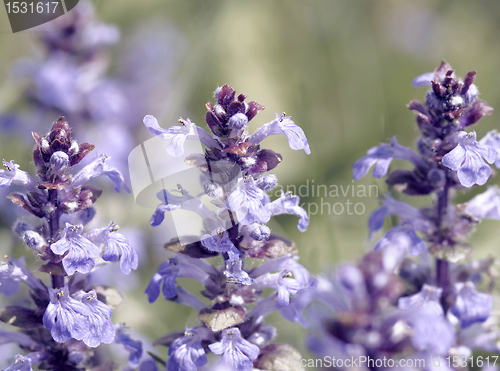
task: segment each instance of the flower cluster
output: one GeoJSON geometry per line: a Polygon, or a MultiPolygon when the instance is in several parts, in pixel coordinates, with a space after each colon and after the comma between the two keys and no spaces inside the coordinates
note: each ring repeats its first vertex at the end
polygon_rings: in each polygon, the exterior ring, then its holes
{"type": "MultiPolygon", "coordinates": [[[[375,251],[368,253],[358,264],[349,264],[339,267],[333,278],[321,278],[316,290],[316,296],[323,305],[315,307],[316,331],[308,338],[308,346],[313,352],[346,360],[352,357],[370,357],[375,360],[390,359],[393,368],[401,358],[425,360],[425,365],[419,369],[434,369],[431,359],[459,356],[469,359],[475,350],[499,352],[500,331],[492,314],[493,296],[476,289],[476,285],[491,291],[494,283],[493,259],[470,261],[471,248],[465,241],[475,225],[485,218],[499,219],[500,193],[497,187],[492,187],[465,204],[458,205],[450,202],[457,190],[485,184],[492,174],[489,164],[499,165],[497,155],[500,148],[500,136],[495,130],[478,141],[475,131],[466,131],[484,116],[491,114],[492,110],[485,102],[477,99],[478,90],[474,83],[476,72],[468,72],[463,80],[457,77],[448,63],[442,62],[434,72],[417,77],[412,84],[416,87],[430,85],[425,104],[415,101],[409,103],[408,108],[415,113],[420,135],[416,141],[417,152],[398,144],[395,137],[385,144],[372,148],[353,165],[353,178],[358,179],[364,177],[372,166],[375,178],[387,175],[386,182],[395,191],[382,198],[382,204],[369,218],[370,235],[383,228],[387,216],[399,216],[399,223],[390,228],[376,246],[375,251]],[[407,196],[432,195],[433,205],[418,208],[396,198],[398,193],[407,196]],[[410,170],[397,169],[388,172],[392,159],[408,160],[414,167],[410,170]]],[[[384,368],[377,362],[376,366],[364,364],[361,369],[384,368]]],[[[441,362],[441,368],[448,369],[449,363],[441,362]]]]}
{"type": "Polygon", "coordinates": [[[24,283],[29,290],[32,301],[30,306],[15,305],[4,307],[0,315],[0,321],[19,328],[20,332],[0,332],[0,343],[14,342],[27,352],[26,356],[18,356],[14,365],[8,366],[7,370],[31,370],[31,366],[37,364],[40,369],[61,370],[81,370],[82,365],[99,366],[93,358],[92,348],[115,341],[127,345],[131,340],[111,322],[112,310],[107,299],[113,292],[112,288],[89,285],[87,279],[93,270],[110,262],[119,261],[122,272],[128,274],[138,266],[138,257],[125,236],[116,231],[120,228],[112,222],[102,228],[84,232],[84,226],[92,220],[96,212],[93,205],[102,192],[88,183],[94,178],[105,175],[114,181],[116,191],[129,190],[120,172],[108,164],[108,159],[104,154],[75,172],[75,167],[94,149],[93,145],[73,140],[70,128],[63,116],[54,122],[48,135],[33,134],[34,141],[33,158],[36,168],[37,180],[22,170],[12,161],[4,163],[4,169],[0,171],[0,188],[15,186],[21,191],[10,193],[8,197],[13,203],[22,207],[28,216],[15,224],[14,230],[38,259],[44,262],[38,270],[51,276],[50,285],[35,277],[22,259],[7,258],[0,266],[0,292],[7,296],[16,295],[20,289],[20,282],[24,283]]]}
{"type": "Polygon", "coordinates": [[[249,135],[247,125],[264,107],[256,102],[245,102],[246,96],[235,92],[230,86],[225,85],[214,92],[215,104],[207,103],[205,120],[212,133],[209,133],[189,120],[180,119],[181,125],[162,129],[154,116],[146,116],[144,122],[150,133],[171,141],[166,150],[170,156],[183,155],[185,140],[199,140],[205,147],[205,153],[188,155],[185,160],[187,164],[198,168],[202,176],[204,193],[216,208],[216,213],[202,202],[200,197],[191,195],[179,184],[178,189],[171,192],[164,190],[157,194],[161,202],[151,219],[151,224],[156,227],[163,222],[165,212],[183,209],[195,212],[203,217],[204,233],[196,242],[185,244],[175,239],[166,244],[166,249],[177,253],[162,263],[146,289],[149,301],[154,302],[161,292],[166,299],[190,306],[199,311],[198,319],[200,324],[181,333],[168,335],[156,342],[169,347],[168,371],[192,371],[208,363],[207,352],[222,356],[220,364],[230,370],[270,369],[269,363],[283,364],[298,357],[297,351],[285,344],[267,344],[275,335],[275,328],[265,325],[264,319],[271,312],[278,311],[289,320],[303,323],[302,309],[307,305],[306,295],[315,284],[315,280],[298,261],[296,245],[289,240],[273,234],[267,224],[273,215],[290,214],[299,217],[298,230],[305,231],[309,222],[307,214],[299,205],[299,197],[284,192],[277,200],[271,200],[267,192],[277,186],[277,177],[269,172],[282,161],[282,156],[274,151],[261,148],[260,142],[270,135],[285,134],[292,149],[311,152],[303,130],[282,113],[249,135]],[[203,296],[210,300],[209,304],[185,290],[176,280],[180,277],[192,278],[204,285],[203,296]],[[204,259],[221,256],[224,263],[216,267],[204,259]],[[249,258],[266,261],[256,267],[247,268],[249,258]]]}

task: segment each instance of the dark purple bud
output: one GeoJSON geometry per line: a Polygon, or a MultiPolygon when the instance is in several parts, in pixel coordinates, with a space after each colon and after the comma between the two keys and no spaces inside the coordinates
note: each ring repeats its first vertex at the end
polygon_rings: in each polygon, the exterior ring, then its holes
{"type": "Polygon", "coordinates": [[[0,321],[8,324],[14,326],[24,329],[31,329],[43,326],[42,325],[42,316],[38,314],[35,310],[19,306],[10,306],[2,309],[0,316],[0,321]]]}
{"type": "Polygon", "coordinates": [[[35,207],[27,200],[23,194],[17,193],[12,193],[7,196],[7,198],[13,203],[20,206],[27,211],[36,216],[40,218],[44,217],[46,215],[39,208],[35,207]]]}
{"type": "Polygon", "coordinates": [[[452,70],[452,68],[447,62],[443,60],[439,66],[438,66],[434,72],[434,80],[438,82],[442,82],[446,75],[446,73],[450,70],[452,70]]]}
{"type": "Polygon", "coordinates": [[[250,143],[246,142],[243,142],[238,145],[232,146],[224,150],[225,152],[235,154],[240,156],[244,156],[247,152],[248,147],[249,149],[250,143]]]}
{"type": "Polygon", "coordinates": [[[245,112],[245,104],[239,101],[233,101],[229,106],[227,112],[228,117],[230,117],[238,113],[244,114],[245,112]]]}
{"type": "Polygon", "coordinates": [[[484,115],[489,115],[493,112],[493,108],[489,106],[485,101],[479,100],[473,103],[469,110],[466,111],[461,117],[459,121],[460,125],[463,127],[469,126],[474,124],[481,119],[484,115]]]}
{"type": "Polygon", "coordinates": [[[464,79],[463,85],[461,90],[461,94],[466,94],[470,87],[473,83],[475,80],[476,75],[476,71],[469,71],[466,75],[464,79]]]}
{"type": "Polygon", "coordinates": [[[442,97],[444,93],[444,89],[438,82],[432,81],[431,80],[432,89],[437,97],[442,97]]]}
{"type": "Polygon", "coordinates": [[[245,113],[249,121],[254,117],[255,117],[258,112],[263,110],[266,108],[265,107],[254,101],[252,101],[248,103],[248,107],[246,112],[245,113]]]}
{"type": "Polygon", "coordinates": [[[275,168],[282,160],[282,156],[274,151],[268,149],[264,149],[259,151],[257,155],[256,164],[249,169],[248,171],[250,174],[253,173],[267,172],[275,168]]]}
{"type": "MultiPolygon", "coordinates": [[[[95,147],[95,146],[85,142],[80,144],[79,145],[78,152],[70,157],[70,166],[73,166],[77,164],[87,156],[95,147]]],[[[71,149],[75,147],[73,143],[70,148],[70,156],[71,154],[71,149]]]]}
{"type": "Polygon", "coordinates": [[[223,132],[222,127],[220,121],[217,117],[213,111],[210,111],[206,113],[205,120],[207,124],[210,128],[213,133],[218,136],[222,136],[223,132]]]}
{"type": "Polygon", "coordinates": [[[446,176],[445,171],[438,169],[431,169],[427,175],[429,182],[434,188],[440,188],[444,186],[446,182],[446,176]]]}
{"type": "Polygon", "coordinates": [[[244,94],[239,94],[237,100],[238,98],[238,101],[242,102],[248,97],[244,94]]]}
{"type": "Polygon", "coordinates": [[[232,89],[232,87],[226,84],[221,88],[220,93],[219,93],[217,98],[217,102],[224,107],[228,107],[230,103],[234,101],[235,95],[236,92],[232,89]]]}
{"type": "Polygon", "coordinates": [[[202,245],[200,241],[192,243],[186,244],[181,244],[179,238],[173,238],[163,246],[168,251],[177,253],[181,253],[195,259],[206,258],[217,256],[220,253],[210,251],[202,245]]]}
{"type": "Polygon", "coordinates": [[[445,75],[444,82],[443,80],[443,85],[447,87],[451,85],[453,81],[453,70],[448,70],[445,75]]]}
{"type": "Polygon", "coordinates": [[[415,172],[406,170],[397,169],[389,173],[386,180],[387,184],[393,187],[400,192],[410,195],[425,195],[431,193],[433,190],[433,188],[426,179],[423,179],[415,174],[415,172]]]}

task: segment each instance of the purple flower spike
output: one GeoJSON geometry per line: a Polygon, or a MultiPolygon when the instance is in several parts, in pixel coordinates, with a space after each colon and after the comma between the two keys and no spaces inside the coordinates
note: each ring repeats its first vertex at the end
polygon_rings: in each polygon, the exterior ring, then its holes
{"type": "Polygon", "coordinates": [[[489,295],[475,290],[475,286],[471,281],[466,283],[456,283],[455,287],[457,294],[455,303],[451,309],[452,312],[460,321],[461,328],[465,328],[477,322],[484,322],[489,318],[493,305],[493,298],[489,295]]]}
{"type": "Polygon", "coordinates": [[[97,299],[95,290],[92,290],[87,293],[80,292],[78,296],[82,303],[87,306],[90,312],[89,316],[87,317],[88,323],[88,330],[83,339],[83,341],[87,346],[95,348],[102,343],[108,344],[112,343],[115,337],[115,328],[111,320],[112,311],[110,307],[101,302],[97,299]]]}
{"type": "Polygon", "coordinates": [[[377,178],[384,177],[387,173],[389,166],[393,159],[399,159],[411,162],[416,166],[424,169],[428,168],[428,164],[411,149],[398,144],[395,136],[390,140],[390,144],[383,143],[379,146],[374,147],[369,150],[366,155],[356,161],[352,168],[353,174],[353,179],[357,180],[365,176],[371,167],[375,165],[373,172],[373,176],[377,178]]]}
{"type": "Polygon", "coordinates": [[[497,155],[495,149],[487,145],[476,142],[476,132],[467,133],[462,131],[456,134],[460,143],[450,152],[443,156],[442,164],[452,170],[457,172],[458,179],[462,185],[469,188],[475,184],[481,185],[485,184],[491,174],[491,168],[484,162],[483,158],[491,165],[495,160],[497,155]]]}
{"type": "Polygon", "coordinates": [[[235,212],[239,223],[243,225],[248,225],[254,222],[267,223],[270,219],[271,215],[264,205],[268,198],[267,194],[261,189],[256,186],[253,177],[247,177],[241,179],[238,184],[238,188],[232,192],[228,198],[228,201],[231,211],[235,212]]]}
{"type": "Polygon", "coordinates": [[[55,254],[62,255],[68,252],[63,258],[62,262],[65,270],[69,276],[73,275],[75,271],[85,274],[90,272],[95,267],[95,260],[99,255],[100,249],[87,239],[81,236],[81,233],[83,229],[83,225],[72,225],[66,222],[66,226],[63,232],[63,236],[55,243],[51,245],[51,249],[55,254]]]}
{"type": "Polygon", "coordinates": [[[70,297],[68,286],[66,284],[63,288],[55,289],[49,288],[50,302],[43,316],[43,323],[46,328],[51,331],[52,336],[55,341],[59,343],[64,343],[72,338],[81,340],[88,335],[89,327],[88,317],[91,313],[90,308],[81,302],[70,297]]]}
{"type": "Polygon", "coordinates": [[[222,362],[236,371],[251,371],[253,367],[252,361],[258,357],[259,353],[259,347],[242,338],[239,329],[235,328],[231,328],[223,331],[222,340],[219,342],[208,345],[210,349],[214,354],[222,355],[223,359],[222,362]]]}
{"type": "Polygon", "coordinates": [[[171,139],[171,141],[167,148],[167,153],[172,156],[181,156],[184,152],[184,144],[187,139],[197,139],[199,140],[208,147],[213,147],[218,148],[220,147],[216,140],[202,128],[198,127],[188,119],[187,120],[181,119],[179,121],[183,126],[174,126],[167,129],[164,129],[160,127],[157,119],[151,115],[144,116],[143,122],[151,134],[158,136],[162,139],[171,139]]]}
{"type": "Polygon", "coordinates": [[[173,341],[169,348],[168,354],[169,358],[166,365],[168,371],[197,371],[199,366],[200,367],[204,366],[208,361],[207,357],[203,348],[201,342],[206,336],[205,332],[209,329],[203,328],[188,330],[187,327],[184,335],[173,341]]]}
{"type": "Polygon", "coordinates": [[[291,120],[290,117],[285,117],[283,112],[282,114],[276,114],[276,119],[264,125],[255,132],[249,139],[249,143],[257,144],[267,137],[272,135],[285,134],[289,142],[290,147],[295,150],[299,150],[303,149],[307,154],[311,153],[304,131],[291,120]]]}
{"type": "Polygon", "coordinates": [[[138,254],[130,245],[128,240],[124,235],[115,232],[120,228],[111,221],[106,228],[94,230],[84,235],[85,238],[96,244],[106,244],[107,247],[102,256],[103,260],[112,262],[118,260],[120,257],[120,268],[124,274],[130,274],[132,269],[137,269],[138,265],[138,254]],[[121,253],[121,259],[120,256],[120,251],[121,253]]]}

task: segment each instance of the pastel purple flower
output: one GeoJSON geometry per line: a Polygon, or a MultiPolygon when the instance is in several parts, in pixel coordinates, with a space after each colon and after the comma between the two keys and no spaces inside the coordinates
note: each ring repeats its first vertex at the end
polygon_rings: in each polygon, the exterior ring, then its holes
{"type": "Polygon", "coordinates": [[[113,181],[115,185],[114,189],[119,193],[122,187],[125,191],[130,193],[130,190],[127,185],[122,174],[119,170],[107,164],[107,161],[111,158],[103,154],[79,171],[74,177],[71,183],[64,191],[65,194],[74,189],[82,186],[90,180],[100,176],[105,175],[113,181]]]}
{"type": "Polygon", "coordinates": [[[95,290],[92,290],[86,293],[82,292],[75,294],[75,298],[78,298],[89,310],[89,315],[87,316],[88,326],[88,330],[83,338],[83,342],[88,346],[93,348],[97,347],[102,343],[108,344],[112,343],[115,337],[115,327],[111,321],[112,311],[110,307],[98,300],[95,290]]]}
{"type": "Polygon", "coordinates": [[[160,293],[160,288],[166,300],[174,298],[177,294],[176,277],[185,277],[192,278],[204,284],[209,277],[209,276],[204,270],[197,266],[196,260],[179,254],[176,257],[165,260],[159,267],[157,272],[153,276],[145,291],[148,296],[149,303],[155,302],[160,293]]]}
{"type": "Polygon", "coordinates": [[[162,190],[157,193],[157,197],[162,203],[158,205],[150,221],[151,225],[155,227],[159,226],[163,221],[165,216],[165,212],[181,209],[187,210],[195,212],[202,217],[207,219],[214,220],[216,219],[215,215],[197,198],[191,196],[187,191],[183,190],[180,191],[181,195],[176,195],[171,193],[166,190],[162,190]]]}
{"type": "Polygon", "coordinates": [[[226,253],[230,251],[234,254],[239,255],[239,252],[229,238],[227,231],[216,230],[210,235],[207,234],[202,237],[201,241],[202,245],[210,251],[221,253],[226,253]]]}
{"type": "Polygon", "coordinates": [[[230,328],[223,331],[221,341],[209,345],[209,349],[215,354],[222,355],[222,362],[236,371],[251,371],[253,367],[253,360],[257,358],[259,354],[259,347],[242,338],[239,329],[235,328],[230,328]]]}
{"type": "Polygon", "coordinates": [[[31,290],[39,290],[46,293],[47,288],[41,281],[32,274],[30,270],[25,267],[24,256],[18,259],[12,258],[8,258],[6,262],[0,262],[0,293],[9,296],[15,295],[20,290],[20,282],[24,282],[31,290]]]}
{"type": "Polygon", "coordinates": [[[120,257],[120,268],[124,274],[130,274],[132,269],[137,269],[138,265],[138,254],[130,245],[128,240],[124,235],[117,232],[119,227],[111,221],[105,228],[97,229],[85,234],[84,237],[96,244],[106,244],[107,247],[102,256],[103,260],[112,262],[118,260],[120,257]]]}
{"type": "Polygon", "coordinates": [[[457,296],[454,304],[451,310],[452,312],[460,321],[461,328],[465,328],[477,322],[483,322],[487,320],[491,313],[493,305],[493,298],[489,295],[475,290],[475,286],[471,281],[466,283],[456,283],[455,288],[457,296]]]}
{"type": "Polygon", "coordinates": [[[122,345],[129,354],[128,363],[130,367],[134,368],[138,366],[143,353],[142,342],[131,339],[131,338],[128,332],[128,328],[121,324],[116,326],[115,337],[114,342],[122,345]]]}
{"type": "Polygon", "coordinates": [[[427,85],[427,86],[431,86],[431,81],[434,80],[434,72],[429,72],[418,76],[412,81],[412,86],[416,88],[418,88],[427,85]]]}
{"type": "Polygon", "coordinates": [[[239,180],[237,187],[228,197],[228,202],[230,210],[236,214],[238,222],[243,225],[248,225],[254,222],[267,223],[270,219],[271,215],[265,204],[268,199],[267,194],[261,189],[255,185],[255,180],[251,177],[246,177],[239,180]]]}
{"type": "Polygon", "coordinates": [[[424,284],[420,292],[411,296],[401,297],[398,300],[398,307],[401,309],[409,309],[423,307],[421,306],[426,306],[428,310],[436,313],[436,315],[444,315],[443,309],[440,303],[442,292],[442,288],[440,288],[424,284]]]}
{"type": "Polygon", "coordinates": [[[306,211],[301,207],[299,206],[300,198],[299,196],[293,195],[289,192],[285,193],[281,190],[281,194],[279,198],[270,203],[266,204],[266,208],[272,216],[284,214],[289,214],[294,215],[299,217],[299,221],[297,226],[300,232],[306,231],[309,224],[309,218],[306,211]]]}
{"type": "Polygon", "coordinates": [[[408,225],[398,225],[388,230],[383,238],[376,244],[375,250],[383,248],[389,245],[398,245],[402,249],[406,249],[410,255],[414,256],[418,256],[427,249],[427,245],[425,241],[420,238],[416,233],[415,229],[408,225]]]}
{"type": "Polygon", "coordinates": [[[467,133],[463,131],[456,134],[458,141],[458,145],[450,152],[443,156],[442,164],[452,170],[457,172],[458,179],[463,186],[470,187],[476,184],[481,185],[485,184],[491,174],[491,168],[484,162],[483,157],[490,165],[495,161],[497,153],[494,148],[476,141],[476,132],[467,133]]]}
{"type": "Polygon", "coordinates": [[[95,266],[95,259],[99,257],[100,252],[99,248],[90,241],[81,235],[83,229],[83,225],[72,225],[66,222],[66,226],[62,233],[62,237],[55,243],[51,245],[51,249],[55,254],[60,255],[67,253],[62,260],[63,266],[66,272],[69,276],[73,275],[76,271],[85,274],[89,273],[95,266]]]}
{"type": "Polygon", "coordinates": [[[291,120],[290,117],[285,117],[283,112],[280,114],[276,114],[276,118],[272,121],[264,125],[255,132],[249,139],[249,143],[253,144],[257,144],[267,137],[272,135],[285,134],[288,140],[290,147],[295,150],[304,150],[307,154],[311,153],[304,131],[291,120]]]}
{"type": "Polygon", "coordinates": [[[210,331],[205,328],[194,329],[188,330],[187,327],[184,335],[173,341],[169,348],[168,353],[169,357],[166,365],[168,371],[197,371],[199,366],[200,367],[204,366],[208,361],[208,360],[201,342],[206,336],[205,332],[210,331]]]}
{"type": "Polygon", "coordinates": [[[4,169],[0,169],[0,189],[8,187],[12,185],[19,185],[25,187],[29,191],[39,193],[38,184],[29,174],[19,169],[19,165],[15,164],[13,161],[7,162],[3,159],[3,165],[4,169]]]}
{"type": "Polygon", "coordinates": [[[15,356],[15,363],[1,370],[4,371],[32,371],[32,359],[28,356],[23,356],[19,354],[15,356]]]}
{"type": "Polygon", "coordinates": [[[231,255],[229,257],[225,262],[225,269],[224,274],[226,277],[228,282],[239,285],[251,285],[254,281],[248,274],[247,272],[242,269],[243,262],[240,257],[231,255]]]}
{"type": "Polygon", "coordinates": [[[394,158],[408,161],[413,163],[416,166],[426,169],[430,166],[426,162],[411,149],[400,145],[397,143],[396,136],[395,136],[389,140],[390,144],[383,143],[379,146],[374,147],[368,150],[367,154],[355,162],[352,168],[353,174],[353,179],[357,180],[365,176],[373,165],[374,169],[372,173],[374,177],[379,178],[386,175],[390,164],[394,158]]]}
{"type": "Polygon", "coordinates": [[[484,192],[475,196],[475,197],[466,203],[465,211],[476,218],[481,219],[487,218],[490,219],[500,220],[500,190],[497,185],[487,187],[489,188],[484,192]]]}
{"type": "Polygon", "coordinates": [[[293,273],[287,270],[277,273],[268,273],[264,275],[260,276],[256,279],[254,281],[253,287],[259,290],[265,288],[272,288],[277,290],[277,306],[281,308],[289,305],[290,299],[290,295],[294,295],[303,287],[300,282],[293,277],[293,273]]]}
{"type": "Polygon", "coordinates": [[[91,313],[90,309],[80,301],[75,299],[70,296],[68,285],[66,285],[62,288],[55,289],[49,288],[50,302],[43,316],[43,323],[46,328],[51,331],[51,335],[56,342],[63,343],[73,338],[77,340],[83,340],[87,335],[89,331],[89,326],[88,317],[91,313]]]}
{"type": "Polygon", "coordinates": [[[496,152],[497,153],[495,163],[495,167],[500,170],[500,133],[496,130],[492,130],[487,133],[479,142],[480,144],[492,147],[496,152]]]}
{"type": "Polygon", "coordinates": [[[183,125],[179,126],[173,126],[167,129],[164,129],[160,127],[157,119],[151,115],[146,115],[143,121],[145,125],[150,133],[163,139],[171,139],[170,143],[167,147],[167,153],[172,156],[181,156],[184,152],[184,144],[187,139],[192,139],[199,140],[208,147],[220,148],[220,146],[215,139],[202,128],[199,127],[190,121],[190,119],[185,120],[181,118],[179,122],[183,125]]]}

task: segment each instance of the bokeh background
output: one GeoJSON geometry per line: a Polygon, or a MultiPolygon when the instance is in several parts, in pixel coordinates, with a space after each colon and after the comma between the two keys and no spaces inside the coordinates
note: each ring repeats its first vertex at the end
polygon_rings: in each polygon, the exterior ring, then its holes
{"type": "MultiPolygon", "coordinates": [[[[126,118],[133,122],[108,130],[98,122],[82,122],[73,134],[81,141],[111,143],[124,154],[151,137],[141,122],[144,115],[155,114],[163,127],[174,125],[181,116],[203,125],[206,102],[211,101],[213,89],[226,83],[267,107],[252,121],[253,129],[274,118],[274,113],[285,111],[306,132],[312,154],[291,150],[284,135],[265,139],[263,145],[283,155],[283,161],[275,170],[281,185],[302,186],[302,206],[313,213],[307,233],[298,233],[295,217],[278,217],[273,228],[296,242],[302,262],[313,274],[331,270],[341,262],[355,260],[375,244],[378,236],[368,240],[367,221],[370,213],[378,204],[377,198],[387,190],[384,182],[369,177],[354,183],[351,179],[351,165],[371,147],[396,134],[400,144],[412,146],[418,132],[412,114],[405,105],[413,99],[424,100],[426,88],[414,89],[410,83],[415,76],[433,70],[445,58],[460,77],[470,70],[477,70],[476,84],[483,100],[500,109],[500,1],[422,0],[416,1],[382,0],[281,1],[271,0],[236,1],[96,0],[94,4],[96,17],[100,22],[117,25],[121,39],[105,50],[109,59],[102,76],[111,76],[120,88],[120,81],[126,81],[127,96],[141,95],[141,105],[126,118]],[[376,185],[379,193],[364,197],[352,196],[351,187],[346,195],[319,197],[312,195],[313,184],[347,188],[356,185],[376,185]],[[335,213],[330,208],[338,202],[346,207],[347,202],[362,203],[365,210],[362,214],[335,213]],[[329,205],[330,212],[314,212],[322,202],[329,205]],[[134,141],[120,141],[123,132],[129,132],[134,141]]],[[[136,333],[143,333],[153,339],[196,322],[196,311],[162,300],[149,305],[143,292],[149,279],[166,254],[161,245],[167,240],[148,224],[152,210],[136,205],[133,195],[114,192],[108,183],[103,183],[104,194],[96,204],[99,221],[115,220],[141,251],[141,269],[118,283],[125,296],[124,302],[114,313],[114,321],[125,321],[136,333]]],[[[47,55],[39,39],[44,31],[37,28],[12,35],[4,9],[0,13],[0,158],[13,159],[25,170],[32,171],[30,130],[45,132],[60,114],[56,109],[39,115],[33,114],[33,104],[27,103],[26,92],[33,83],[23,72],[26,64],[42,63],[47,55]]],[[[499,224],[484,220],[471,238],[475,257],[499,256],[499,224]]],[[[10,213],[11,208],[2,202],[4,212],[0,213],[0,254],[18,256],[27,253],[10,231],[10,222],[24,215],[10,213]]],[[[286,341],[303,350],[303,330],[275,316],[268,321],[278,327],[278,341],[286,341]]],[[[498,112],[483,119],[476,129],[479,137],[500,125],[498,112]]],[[[481,190],[477,189],[456,196],[463,203],[481,190]]],[[[410,201],[422,204],[431,200],[423,198],[410,201]]],[[[165,349],[156,349],[159,354],[165,354],[165,349]]],[[[491,183],[499,183],[498,175],[491,183]]]]}

